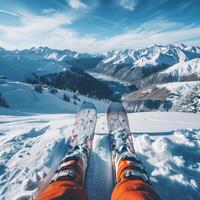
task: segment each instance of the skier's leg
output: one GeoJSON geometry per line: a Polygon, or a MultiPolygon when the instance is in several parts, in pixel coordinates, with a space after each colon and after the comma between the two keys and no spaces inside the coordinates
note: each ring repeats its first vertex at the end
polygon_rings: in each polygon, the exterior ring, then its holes
{"type": "Polygon", "coordinates": [[[141,180],[124,180],[120,182],[115,186],[115,187],[112,194],[111,200],[158,200],[160,199],[158,195],[155,192],[148,184],[141,180]]]}
{"type": "Polygon", "coordinates": [[[85,190],[75,182],[71,181],[57,181],[50,184],[49,185],[40,195],[37,199],[38,200],[88,200],[87,195],[85,190]]]}
{"type": "Polygon", "coordinates": [[[80,153],[78,149],[76,154],[75,152],[73,156],[67,155],[65,159],[60,163],[59,167],[54,176],[51,182],[48,186],[40,195],[37,199],[38,200],[88,200],[86,192],[83,187],[84,181],[85,166],[84,162],[84,158],[80,153]]]}
{"type": "Polygon", "coordinates": [[[121,157],[118,161],[116,167],[116,178],[117,182],[118,182],[113,191],[112,194],[111,200],[158,200],[160,199],[156,192],[152,189],[148,183],[148,179],[144,171],[141,166],[141,162],[137,160],[137,159],[133,157],[132,158],[128,158],[121,157]]]}

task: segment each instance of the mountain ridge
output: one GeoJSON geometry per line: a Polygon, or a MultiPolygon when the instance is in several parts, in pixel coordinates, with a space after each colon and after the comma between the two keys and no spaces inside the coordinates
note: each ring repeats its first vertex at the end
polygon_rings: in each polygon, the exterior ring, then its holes
{"type": "MultiPolygon", "coordinates": [[[[200,47],[196,46],[188,46],[183,44],[177,45],[161,45],[155,44],[146,48],[135,50],[127,49],[119,51],[111,51],[101,55],[97,54],[79,53],[68,49],[62,50],[52,49],[48,47],[30,48],[30,49],[10,51],[0,48],[0,74],[12,80],[25,82],[28,80],[32,83],[37,82],[37,84],[44,84],[62,89],[69,87],[68,89],[86,93],[87,89],[90,90],[92,97],[94,95],[101,98],[111,97],[111,93],[109,90],[109,85],[101,84],[102,80],[98,78],[99,82],[87,75],[91,71],[111,77],[110,79],[118,80],[128,84],[131,90],[126,90],[126,88],[118,94],[119,91],[115,90],[116,85],[110,85],[115,94],[118,99],[123,95],[122,101],[131,102],[140,101],[169,101],[173,103],[174,99],[167,99],[171,94],[169,90],[165,88],[163,84],[178,82],[171,85],[177,85],[177,90],[179,90],[179,82],[189,82],[200,81],[200,47]],[[98,85],[97,91],[94,86],[92,91],[90,85],[84,84],[84,79],[87,83],[89,79],[94,85],[98,85]],[[67,77],[73,75],[72,79],[68,79],[67,77]],[[81,77],[81,81],[78,81],[77,77],[81,77]],[[106,95],[102,95],[104,90],[106,91],[106,95]],[[78,69],[70,71],[74,67],[78,69]],[[86,73],[83,72],[87,69],[86,73]],[[49,79],[51,83],[49,84],[49,79]]],[[[108,80],[106,84],[110,84],[108,80]]]]}
{"type": "Polygon", "coordinates": [[[137,80],[144,78],[150,75],[160,71],[166,69],[171,66],[178,63],[178,62],[190,60],[196,58],[200,58],[200,47],[196,46],[188,46],[181,44],[183,45],[154,45],[150,47],[137,50],[129,50],[127,49],[122,51],[114,52],[110,55],[105,58],[97,65],[96,70],[98,72],[102,72],[115,78],[132,83],[137,80]]]}

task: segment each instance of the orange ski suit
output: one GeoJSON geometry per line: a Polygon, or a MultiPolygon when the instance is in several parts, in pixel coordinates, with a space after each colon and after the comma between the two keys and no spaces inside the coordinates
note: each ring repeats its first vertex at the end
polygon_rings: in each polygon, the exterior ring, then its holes
{"type": "Polygon", "coordinates": [[[49,184],[49,185],[42,193],[38,198],[37,200],[88,200],[87,195],[85,190],[75,182],[71,181],[56,181],[56,182],[49,184]]]}
{"type": "Polygon", "coordinates": [[[138,176],[137,175],[131,178],[126,178],[126,173],[127,169],[130,172],[135,172],[140,170],[139,165],[139,164],[133,161],[126,159],[121,158],[118,162],[116,168],[116,180],[117,184],[114,189],[112,193],[111,200],[160,200],[160,198],[157,194],[142,177],[138,176]]]}
{"type": "Polygon", "coordinates": [[[72,160],[67,161],[60,164],[60,168],[61,172],[64,172],[69,171],[74,173],[76,177],[71,178],[71,181],[69,177],[66,178],[65,176],[57,178],[54,182],[50,183],[46,189],[41,193],[37,199],[38,200],[87,200],[87,194],[83,187],[82,187],[84,180],[83,173],[84,175],[83,161],[80,156],[80,158],[72,160]]]}
{"type": "Polygon", "coordinates": [[[152,188],[142,180],[123,180],[116,185],[112,193],[111,200],[160,200],[159,196],[158,196],[152,188]]]}

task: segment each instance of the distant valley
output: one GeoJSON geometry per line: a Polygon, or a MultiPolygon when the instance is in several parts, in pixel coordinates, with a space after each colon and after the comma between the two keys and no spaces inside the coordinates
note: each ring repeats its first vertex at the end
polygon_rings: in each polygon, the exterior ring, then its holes
{"type": "Polygon", "coordinates": [[[187,46],[182,44],[180,45],[154,45],[147,48],[136,50],[130,50],[114,51],[103,54],[97,54],[79,53],[69,50],[63,50],[51,49],[47,47],[43,47],[10,51],[0,48],[0,76],[5,77],[9,80],[22,82],[37,85],[43,85],[51,88],[55,88],[63,90],[67,90],[94,98],[112,100],[122,100],[128,111],[132,112],[136,112],[154,110],[173,110],[175,105],[183,96],[191,91],[200,84],[200,47],[196,46],[187,46]]]}

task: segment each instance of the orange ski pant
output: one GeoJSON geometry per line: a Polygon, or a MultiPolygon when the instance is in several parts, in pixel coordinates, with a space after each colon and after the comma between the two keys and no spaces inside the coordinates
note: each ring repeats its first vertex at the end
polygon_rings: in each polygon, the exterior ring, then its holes
{"type": "Polygon", "coordinates": [[[49,184],[47,188],[43,191],[37,199],[38,200],[88,200],[86,191],[82,187],[77,184],[77,182],[71,181],[56,181],[56,182],[49,184]]]}
{"type": "MultiPolygon", "coordinates": [[[[159,196],[154,192],[150,186],[143,181],[141,180],[123,180],[116,185],[113,191],[111,198],[111,200],[160,200],[159,196]]],[[[75,182],[69,181],[56,181],[48,186],[41,194],[38,198],[37,200],[88,200],[88,198],[86,192],[82,187],[77,185],[75,182]]]]}
{"type": "Polygon", "coordinates": [[[127,179],[125,175],[126,171],[127,170],[132,171],[136,171],[136,165],[135,163],[125,159],[125,160],[121,158],[118,162],[116,170],[116,179],[118,183],[115,187],[112,193],[111,200],[160,200],[159,196],[157,194],[144,180],[140,179],[127,179]]]}
{"type": "Polygon", "coordinates": [[[112,193],[111,200],[160,200],[159,196],[158,196],[152,188],[142,180],[123,180],[116,185],[112,193]]]}

